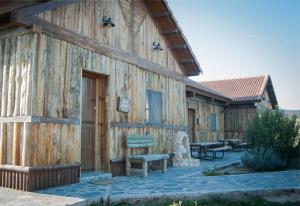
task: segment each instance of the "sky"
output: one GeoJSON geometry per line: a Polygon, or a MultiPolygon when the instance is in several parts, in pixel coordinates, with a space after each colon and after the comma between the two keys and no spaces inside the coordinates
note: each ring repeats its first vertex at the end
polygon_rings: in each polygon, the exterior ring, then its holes
{"type": "Polygon", "coordinates": [[[300,110],[300,0],[296,1],[280,0],[255,0],[251,1],[233,0],[168,0],[168,4],[171,9],[199,62],[204,73],[199,76],[191,78],[197,81],[224,79],[270,74],[271,78],[280,108],[289,109],[300,110]]]}

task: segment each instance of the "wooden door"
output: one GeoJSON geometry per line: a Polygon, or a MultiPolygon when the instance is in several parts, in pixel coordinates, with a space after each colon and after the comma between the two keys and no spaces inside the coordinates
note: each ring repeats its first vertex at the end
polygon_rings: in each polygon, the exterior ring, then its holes
{"type": "Polygon", "coordinates": [[[193,143],[195,140],[195,135],[194,137],[195,129],[195,110],[193,109],[188,109],[188,134],[190,143],[193,143]]]}
{"type": "Polygon", "coordinates": [[[96,79],[83,76],[82,79],[82,93],[81,116],[81,165],[81,170],[95,170],[95,136],[96,126],[95,128],[96,122],[96,79]]]}

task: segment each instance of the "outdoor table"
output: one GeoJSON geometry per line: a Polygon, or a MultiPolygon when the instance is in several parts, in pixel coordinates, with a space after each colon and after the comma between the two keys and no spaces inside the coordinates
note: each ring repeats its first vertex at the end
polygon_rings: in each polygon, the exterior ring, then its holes
{"type": "Polygon", "coordinates": [[[213,160],[216,159],[212,156],[208,155],[208,149],[210,148],[214,148],[218,147],[223,146],[223,143],[219,142],[197,142],[199,143],[194,143],[190,144],[190,148],[191,156],[192,158],[208,160],[213,160]],[[197,155],[196,157],[193,153],[193,149],[196,149],[197,151],[197,155]]]}
{"type": "Polygon", "coordinates": [[[243,140],[239,138],[234,139],[234,138],[230,139],[219,140],[219,142],[227,143],[226,142],[230,144],[237,144],[241,142],[243,140]]]}
{"type": "Polygon", "coordinates": [[[238,146],[242,141],[244,139],[236,138],[233,138],[229,139],[219,140],[219,142],[225,143],[226,145],[226,143],[233,148],[233,149],[238,147],[238,146]]]}

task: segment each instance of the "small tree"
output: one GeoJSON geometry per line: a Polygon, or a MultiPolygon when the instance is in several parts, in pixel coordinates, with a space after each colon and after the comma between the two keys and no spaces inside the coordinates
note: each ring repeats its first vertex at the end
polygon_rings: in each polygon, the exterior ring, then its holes
{"type": "Polygon", "coordinates": [[[254,156],[261,155],[261,156],[266,155],[270,156],[270,151],[276,154],[273,155],[278,157],[278,164],[282,166],[282,161],[284,161],[287,165],[291,163],[294,159],[299,158],[299,143],[295,140],[298,133],[299,127],[296,123],[296,117],[290,118],[285,115],[282,111],[278,110],[265,110],[257,115],[249,126],[247,130],[246,135],[248,142],[253,152],[244,156],[243,161],[247,164],[245,160],[246,156],[249,161],[249,156],[257,159],[269,159],[267,158],[259,158],[254,156]]]}

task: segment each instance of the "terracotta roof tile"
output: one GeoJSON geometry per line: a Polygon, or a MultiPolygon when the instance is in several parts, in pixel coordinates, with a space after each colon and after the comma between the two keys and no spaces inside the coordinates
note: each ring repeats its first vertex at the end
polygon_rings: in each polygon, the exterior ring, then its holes
{"type": "Polygon", "coordinates": [[[243,78],[231,79],[212,81],[210,81],[200,82],[204,85],[211,89],[212,89],[229,97],[234,101],[245,101],[258,100],[261,96],[266,85],[268,79],[268,75],[264,76],[250,77],[243,78]]]}

